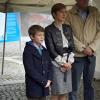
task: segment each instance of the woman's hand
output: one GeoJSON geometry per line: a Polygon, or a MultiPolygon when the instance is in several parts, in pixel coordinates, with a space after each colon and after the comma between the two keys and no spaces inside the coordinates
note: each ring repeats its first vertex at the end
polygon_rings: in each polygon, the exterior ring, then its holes
{"type": "Polygon", "coordinates": [[[59,69],[63,72],[66,72],[67,70],[67,68],[62,67],[59,69]]]}
{"type": "Polygon", "coordinates": [[[64,65],[60,67],[64,68],[62,69],[66,71],[67,71],[71,69],[72,67],[71,63],[64,63],[66,64],[62,64],[64,65]]]}

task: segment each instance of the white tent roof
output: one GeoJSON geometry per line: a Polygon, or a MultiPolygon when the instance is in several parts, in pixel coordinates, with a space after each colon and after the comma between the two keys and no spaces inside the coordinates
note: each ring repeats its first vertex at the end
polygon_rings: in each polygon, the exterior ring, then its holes
{"type": "Polygon", "coordinates": [[[6,2],[18,4],[44,4],[49,5],[59,2],[66,4],[72,4],[76,1],[74,0],[0,0],[0,3],[5,3],[6,2]]]}
{"type": "MultiPolygon", "coordinates": [[[[66,5],[70,5],[68,6],[75,4],[75,0],[0,0],[0,5],[1,3],[0,8],[3,12],[4,8],[3,10],[4,6],[4,3],[8,2],[8,8],[9,10],[7,11],[13,11],[28,12],[46,12],[50,11],[50,7],[54,4],[60,2],[60,3],[64,3],[66,5]]],[[[100,6],[100,0],[93,0],[93,4],[99,8],[100,6]]],[[[89,1],[91,2],[92,0],[89,1]]]]}

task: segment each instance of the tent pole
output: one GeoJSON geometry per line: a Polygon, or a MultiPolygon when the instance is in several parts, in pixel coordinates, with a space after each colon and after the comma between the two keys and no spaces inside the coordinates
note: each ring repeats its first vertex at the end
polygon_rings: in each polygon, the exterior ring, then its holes
{"type": "Polygon", "coordinates": [[[21,44],[21,17],[19,12],[18,15],[18,19],[20,30],[20,38],[19,45],[20,43],[19,47],[20,55],[20,60],[21,58],[21,54],[22,56],[21,51],[22,51],[21,44]]]}
{"type": "Polygon", "coordinates": [[[3,75],[4,71],[4,64],[5,52],[5,46],[6,42],[5,44],[6,40],[6,29],[7,17],[7,4],[9,3],[5,3],[5,22],[4,35],[3,47],[3,51],[2,62],[2,68],[1,75],[3,75]]]}

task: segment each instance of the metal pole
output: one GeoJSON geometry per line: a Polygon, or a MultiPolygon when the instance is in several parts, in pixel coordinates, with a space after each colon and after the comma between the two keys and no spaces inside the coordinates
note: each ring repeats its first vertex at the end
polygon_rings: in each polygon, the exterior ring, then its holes
{"type": "Polygon", "coordinates": [[[21,17],[20,13],[18,13],[18,17],[19,27],[20,37],[19,46],[20,56],[20,60],[21,58],[21,54],[22,56],[21,50],[22,52],[21,43],[21,17]]]}
{"type": "Polygon", "coordinates": [[[6,36],[6,29],[7,17],[7,3],[5,3],[5,22],[4,35],[3,47],[3,51],[2,64],[2,68],[1,75],[3,75],[4,69],[4,64],[5,52],[5,48],[6,36]]]}

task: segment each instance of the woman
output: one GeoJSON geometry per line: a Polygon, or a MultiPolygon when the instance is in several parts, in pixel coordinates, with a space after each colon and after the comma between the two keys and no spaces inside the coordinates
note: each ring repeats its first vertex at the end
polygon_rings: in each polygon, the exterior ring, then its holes
{"type": "Polygon", "coordinates": [[[72,30],[70,26],[65,24],[64,23],[66,16],[66,7],[65,5],[61,3],[58,3],[54,5],[51,10],[51,13],[54,19],[54,22],[50,25],[45,28],[45,43],[50,55],[52,59],[52,63],[54,64],[53,71],[53,80],[51,88],[51,100],[66,100],[66,94],[72,91],[71,74],[71,65],[74,61],[74,54],[73,52],[74,48],[74,44],[73,39],[72,30]]]}

